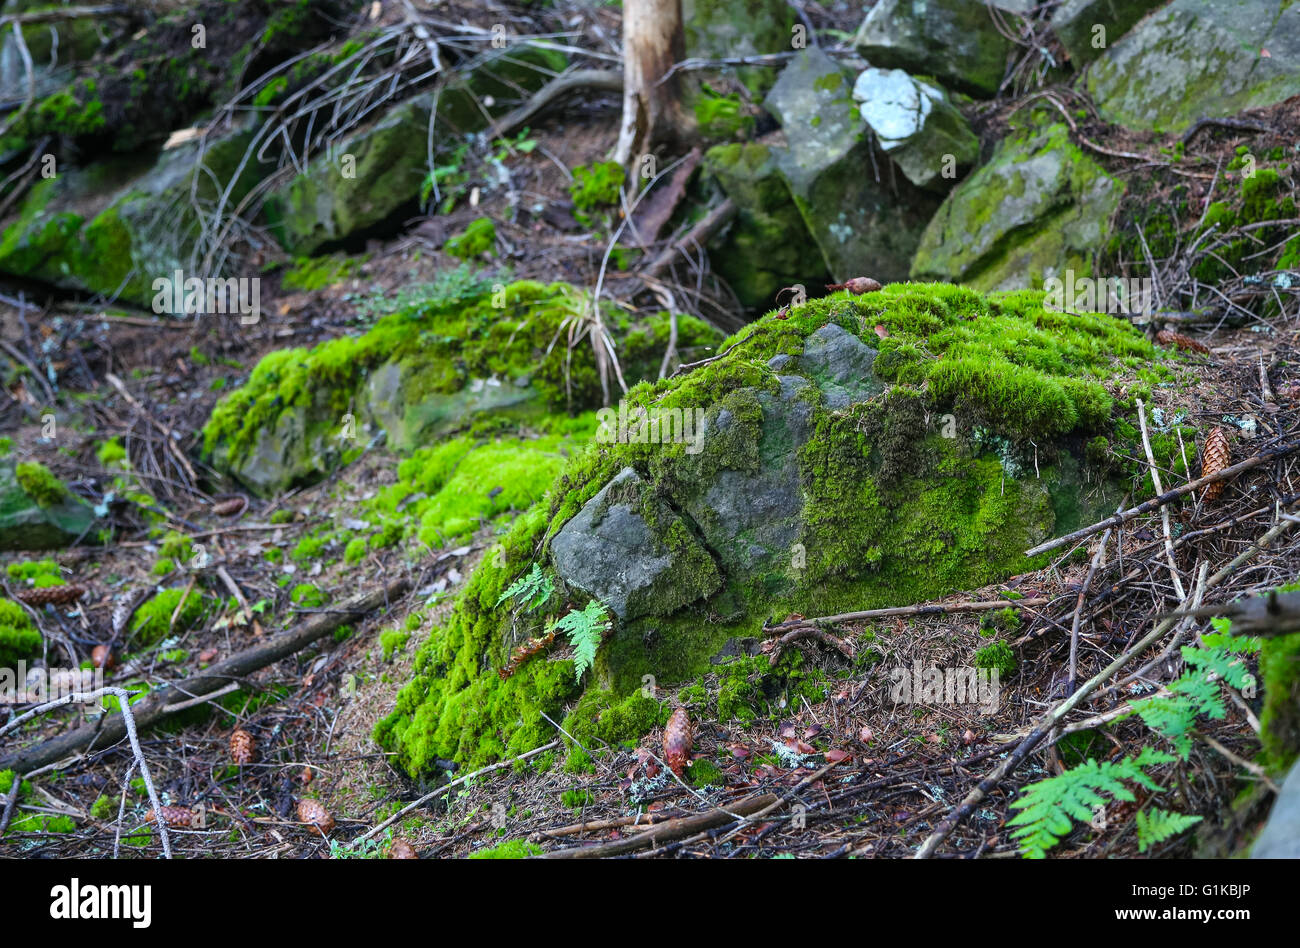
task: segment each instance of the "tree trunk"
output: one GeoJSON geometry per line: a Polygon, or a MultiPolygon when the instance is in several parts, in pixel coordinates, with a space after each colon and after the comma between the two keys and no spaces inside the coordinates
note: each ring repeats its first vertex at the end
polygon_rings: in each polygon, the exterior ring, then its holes
{"type": "Polygon", "coordinates": [[[680,0],[625,0],[623,21],[624,85],[623,117],[615,158],[634,178],[638,174],[643,156],[650,154],[655,146],[681,144],[689,137],[693,124],[680,103],[681,87],[678,76],[659,82],[674,64],[683,58],[684,43],[680,0]]]}

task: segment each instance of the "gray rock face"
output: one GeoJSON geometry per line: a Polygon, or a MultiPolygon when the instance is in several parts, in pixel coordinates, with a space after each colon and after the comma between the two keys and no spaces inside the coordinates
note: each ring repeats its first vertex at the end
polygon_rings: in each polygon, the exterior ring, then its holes
{"type": "Polygon", "coordinates": [[[1091,66],[1085,83],[1104,119],[1134,128],[1180,132],[1201,117],[1228,117],[1245,109],[1268,106],[1300,94],[1300,5],[1280,0],[1176,0],[1148,17],[1091,66]]]}
{"type": "MultiPolygon", "coordinates": [[[[915,74],[933,75],[951,87],[975,96],[992,96],[1000,85],[1012,45],[998,30],[987,6],[982,0],[880,0],[867,15],[854,41],[856,48],[872,66],[903,69],[915,74]]],[[[1004,19],[1013,14],[1024,14],[1031,5],[1021,0],[999,0],[992,5],[1002,10],[1004,19]]]]}
{"type": "Polygon", "coordinates": [[[25,493],[17,480],[12,461],[0,462],[0,550],[37,550],[62,548],[92,533],[96,519],[93,510],[80,499],[69,496],[59,503],[43,508],[25,493]]]}
{"type": "Polygon", "coordinates": [[[663,502],[649,495],[648,486],[631,467],[623,469],[560,530],[551,543],[551,558],[561,579],[567,584],[605,602],[619,619],[630,620],[652,612],[665,613],[717,591],[722,580],[709,554],[687,530],[680,517],[663,502]]]}
{"type": "Polygon", "coordinates": [[[1291,769],[1274,804],[1268,820],[1252,848],[1251,857],[1259,859],[1300,859],[1300,760],[1291,769]]]}
{"type": "Polygon", "coordinates": [[[862,72],[854,84],[853,97],[860,103],[860,113],[879,139],[881,146],[913,183],[923,188],[955,183],[958,170],[968,168],[979,158],[979,142],[963,115],[949,103],[943,91],[913,78],[903,71],[871,68],[862,72]]]}
{"type": "Polygon", "coordinates": [[[938,199],[892,173],[887,156],[874,153],[869,129],[851,95],[851,78],[827,55],[818,49],[807,49],[783,70],[764,105],[782,124],[789,146],[773,150],[774,161],[787,181],[807,227],[837,281],[868,274],[884,282],[903,279],[920,234],[938,204],[938,199]]]}
{"type": "Polygon", "coordinates": [[[1069,55],[1070,60],[1076,68],[1081,68],[1099,57],[1147,13],[1163,5],[1168,0],[1066,0],[1052,15],[1050,25],[1069,55]]]}

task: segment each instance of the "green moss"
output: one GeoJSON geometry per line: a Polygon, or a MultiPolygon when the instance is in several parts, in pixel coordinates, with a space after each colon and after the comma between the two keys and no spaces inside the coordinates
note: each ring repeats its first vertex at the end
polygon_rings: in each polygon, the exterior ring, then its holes
{"type": "Polygon", "coordinates": [[[60,503],[69,496],[66,486],[41,463],[35,461],[20,463],[15,466],[15,475],[20,486],[27,495],[41,507],[51,507],[60,503]]]}
{"type": "Polygon", "coordinates": [[[444,247],[446,252],[462,260],[469,260],[492,251],[496,241],[496,231],[494,222],[489,217],[480,217],[469,224],[463,232],[447,240],[444,247]]]}
{"type": "Polygon", "coordinates": [[[319,608],[325,606],[330,600],[330,596],[312,583],[302,583],[295,586],[290,593],[290,599],[296,605],[306,608],[319,608]]]}
{"type": "Polygon", "coordinates": [[[689,769],[689,778],[692,785],[697,787],[720,786],[725,783],[725,776],[721,769],[713,762],[706,759],[699,759],[692,762],[689,769]]]}
{"type": "Polygon", "coordinates": [[[176,565],[172,559],[164,557],[156,561],[151,569],[151,573],[156,576],[165,576],[175,571],[176,565]]]}
{"type": "Polygon", "coordinates": [[[348,564],[353,564],[358,562],[365,558],[369,546],[367,538],[362,537],[357,537],[348,542],[344,550],[344,562],[348,564]]]}
{"type": "Polygon", "coordinates": [[[41,635],[22,606],[13,600],[0,598],[0,667],[14,667],[18,661],[32,657],[40,652],[42,645],[41,635]]]}
{"type": "Polygon", "coordinates": [[[131,631],[132,639],[138,646],[145,647],[155,644],[170,635],[178,634],[188,630],[202,620],[209,608],[208,600],[196,589],[178,589],[169,589],[158,593],[141,605],[136,613],[131,631]],[[181,607],[174,624],[172,618],[176,611],[181,607]]]}
{"type": "Polygon", "coordinates": [[[61,569],[56,561],[49,559],[34,561],[20,561],[8,564],[6,568],[7,575],[13,580],[39,588],[64,585],[64,581],[61,569]]]}
{"type": "Polygon", "coordinates": [[[389,661],[396,652],[404,650],[410,638],[410,632],[400,629],[388,629],[380,633],[379,639],[384,660],[389,661]]]}
{"type": "Polygon", "coordinates": [[[1260,675],[1263,686],[1263,707],[1260,714],[1260,733],[1265,765],[1274,773],[1283,774],[1300,755],[1300,632],[1292,635],[1264,638],[1259,660],[1260,675]]]}
{"type": "Polygon", "coordinates": [[[618,205],[620,190],[624,181],[624,171],[617,162],[608,161],[578,167],[573,170],[573,179],[569,188],[575,208],[579,211],[585,211],[604,206],[614,206],[618,205]]]}
{"type": "Polygon", "coordinates": [[[977,650],[974,657],[974,665],[978,668],[996,669],[1002,679],[1008,678],[1016,671],[1017,661],[1014,652],[1007,643],[1001,640],[997,640],[977,650]]]}
{"type": "Polygon", "coordinates": [[[97,451],[96,455],[100,465],[107,468],[125,464],[128,460],[126,451],[119,436],[115,436],[102,442],[97,451]]]}
{"type": "Polygon", "coordinates": [[[539,846],[533,844],[523,839],[507,840],[489,848],[480,850],[469,855],[469,859],[521,859],[541,854],[544,850],[539,846]]]}
{"type": "Polygon", "coordinates": [[[282,285],[286,290],[315,291],[337,284],[355,275],[360,267],[360,262],[341,255],[334,255],[325,257],[312,258],[302,257],[297,259],[293,267],[285,271],[282,280],[282,285]]]}

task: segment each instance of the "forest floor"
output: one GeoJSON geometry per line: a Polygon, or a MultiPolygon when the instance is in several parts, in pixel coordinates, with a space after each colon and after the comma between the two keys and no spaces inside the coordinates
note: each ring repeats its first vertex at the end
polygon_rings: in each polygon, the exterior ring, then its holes
{"type": "MultiPolygon", "coordinates": [[[[409,574],[414,593],[248,678],[236,692],[141,736],[143,751],[166,806],[205,809],[207,825],[171,828],[173,849],[186,857],[363,857],[389,854],[394,838],[407,841],[421,857],[463,857],[512,840],[526,853],[630,839],[648,823],[723,811],[741,800],[773,792],[784,800],[779,809],[634,851],[637,856],[907,856],[1020,741],[1049,704],[1067,693],[1072,634],[1081,588],[1087,595],[1077,637],[1077,682],[1096,674],[1178,604],[1159,511],[1126,522],[1103,547],[1099,533],[1037,572],[946,598],[947,604],[1019,598],[1044,602],[1021,608],[1017,626],[998,629],[1014,646],[1018,670],[1005,680],[995,715],[967,705],[895,708],[886,669],[919,663],[958,666],[989,639],[989,621],[978,614],[938,614],[842,623],[838,632],[853,644],[886,630],[886,659],[863,668],[811,640],[796,645],[835,685],[820,702],[797,693],[767,695],[775,714],[745,727],[695,716],[694,766],[684,782],[661,766],[663,734],[653,731],[634,746],[592,747],[595,772],[575,774],[542,756],[456,783],[363,842],[360,838],[437,788],[399,773],[370,737],[411,672],[412,657],[494,538],[491,530],[413,563],[400,549],[379,550],[350,565],[327,548],[316,562],[272,564],[266,552],[290,549],[322,522],[343,523],[395,475],[395,458],[375,449],[316,485],[220,517],[212,508],[229,496],[184,483],[168,441],[191,457],[215,401],[272,349],[316,344],[367,325],[362,310],[459,264],[437,248],[479,215],[496,220],[502,260],[516,277],[594,285],[608,248],[569,214],[568,169],[604,158],[615,140],[617,99],[613,96],[568,108],[519,138],[533,144],[505,156],[512,187],[492,189],[447,215],[411,221],[399,237],[369,245],[354,274],[313,291],[282,287],[277,273],[263,279],[263,321],[171,322],[65,298],[45,298],[35,287],[5,287],[2,334],[59,378],[57,391],[30,391],[21,380],[4,393],[0,419],[18,457],[42,461],[78,494],[99,503],[112,481],[95,454],[110,437],[124,440],[137,478],[156,499],[155,523],[127,504],[113,506],[113,543],[51,553],[67,580],[88,588],[78,607],[45,610],[38,616],[53,650],[66,644],[78,664],[110,637],[113,610],[122,597],[157,585],[158,523],[204,544],[212,567],[223,567],[254,615],[226,606],[106,680],[174,681],[330,608],[292,603],[283,575],[313,583],[339,600],[409,574]],[[338,824],[328,837],[298,819],[296,802],[318,799],[338,824]],[[51,394],[57,406],[58,435],[49,439],[28,414],[51,394]],[[254,762],[233,764],[229,738],[236,727],[254,736],[254,762]],[[379,632],[407,623],[413,634],[387,656],[379,632]],[[1090,561],[1100,550],[1103,564],[1090,580],[1090,561]],[[120,378],[134,403],[107,381],[120,378]]],[[[1300,427],[1300,328],[1261,322],[1194,333],[1211,351],[1180,358],[1178,384],[1156,390],[1157,408],[1201,428],[1254,418],[1253,438],[1234,428],[1234,462],[1295,437],[1300,427]],[[1260,363],[1271,375],[1271,392],[1261,389],[1260,363]]],[[[1202,729],[1221,750],[1200,745],[1162,790],[1110,808],[1111,833],[1074,832],[1057,852],[1066,858],[1137,854],[1131,826],[1139,811],[1176,799],[1183,813],[1233,814],[1223,837],[1187,837],[1157,846],[1152,855],[1225,854],[1265,816],[1267,796],[1246,792],[1265,779],[1241,764],[1255,755],[1258,708],[1242,703],[1202,729]]],[[[18,812],[74,816],[74,832],[10,833],[0,847],[31,856],[159,855],[159,841],[144,819],[149,803],[125,743],[63,760],[37,774],[18,812]]],[[[1300,493],[1294,454],[1236,477],[1218,501],[1184,505],[1176,523],[1175,573],[1189,586],[1204,563],[1211,575],[1246,551],[1276,522],[1278,500],[1300,493]]],[[[1016,857],[1005,806],[1021,786],[1066,767],[1086,749],[1063,741],[1004,780],[950,834],[940,854],[1016,857]]],[[[1150,736],[1138,720],[1110,721],[1124,698],[1153,693],[1177,673],[1154,648],[1133,663],[1142,673],[1099,691],[1087,708],[1111,759],[1134,753],[1150,736]]],[[[1220,601],[1297,579],[1300,547],[1286,536],[1227,577],[1216,593],[1220,601]]],[[[46,714],[21,732],[24,745],[51,738],[72,726],[72,714],[46,714]]],[[[638,287],[613,281],[608,296],[632,306],[638,287]]],[[[1229,157],[1236,141],[1224,134],[1202,150],[1229,157]]],[[[1186,474],[1164,471],[1166,490],[1187,482],[1186,474]]],[[[35,556],[3,553],[0,566],[35,556]]]]}

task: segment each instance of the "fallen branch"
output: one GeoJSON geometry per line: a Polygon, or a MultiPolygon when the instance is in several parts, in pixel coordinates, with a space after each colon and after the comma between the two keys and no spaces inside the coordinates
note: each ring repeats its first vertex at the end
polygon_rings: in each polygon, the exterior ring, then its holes
{"type": "Polygon", "coordinates": [[[813,627],[799,627],[783,635],[778,639],[764,643],[763,649],[772,651],[769,661],[770,666],[775,666],[786,648],[797,640],[805,638],[813,638],[837,650],[851,661],[855,656],[855,650],[849,642],[819,628],[813,627]]]}
{"type": "Polygon", "coordinates": [[[1300,440],[1268,449],[1253,457],[1226,468],[1214,474],[1202,477],[1152,498],[1136,506],[1093,524],[1029,549],[1024,553],[1028,558],[1052,551],[1133,519],[1209,484],[1230,478],[1268,462],[1285,457],[1300,450],[1300,440]]]}
{"type": "Polygon", "coordinates": [[[626,854],[659,843],[673,841],[735,821],[734,814],[744,817],[761,812],[766,812],[783,801],[777,794],[769,793],[745,798],[729,806],[727,810],[716,809],[707,813],[665,821],[631,837],[592,846],[576,847],[549,852],[534,858],[557,859],[602,858],[626,854]]]}
{"type": "Polygon", "coordinates": [[[496,121],[493,126],[492,137],[499,138],[508,135],[528,123],[536,116],[568,96],[579,92],[594,91],[621,93],[624,85],[621,72],[611,70],[577,69],[565,73],[548,82],[527,101],[496,121]]]}
{"type": "Polygon", "coordinates": [[[352,597],[338,604],[335,611],[320,614],[263,643],[240,652],[181,682],[154,690],[131,707],[135,718],[131,728],[116,718],[98,720],[34,746],[10,753],[0,759],[0,770],[11,769],[21,774],[78,752],[105,748],[132,734],[135,728],[147,728],[171,714],[190,699],[208,695],[224,686],[299,650],[333,631],[350,618],[366,614],[400,596],[410,588],[410,580],[402,577],[381,588],[352,597]]]}
{"type": "MultiPolygon", "coordinates": [[[[108,694],[116,698],[121,715],[121,731],[128,737],[134,757],[135,766],[139,767],[154,813],[161,813],[162,806],[139,741],[137,726],[129,700],[139,692],[132,692],[116,687],[106,687],[89,692],[68,694],[40,705],[16,717],[0,728],[0,737],[37,715],[61,706],[92,701],[108,694]]],[[[15,788],[10,802],[6,808],[6,822],[18,786],[24,775],[50,761],[43,760],[27,766],[16,765],[0,766],[0,770],[13,769],[15,788]]],[[[165,858],[172,859],[172,854],[169,836],[164,821],[157,820],[161,842],[165,858]]]]}
{"type": "Polygon", "coordinates": [[[683,253],[693,245],[703,247],[725,226],[738,211],[738,207],[731,198],[727,198],[710,210],[689,232],[666,248],[642,271],[645,276],[657,278],[663,275],[677,258],[678,254],[683,253]]]}
{"type": "Polygon", "coordinates": [[[1036,607],[1048,604],[1051,600],[1046,597],[1014,600],[1002,600],[946,604],[935,603],[868,610],[807,619],[792,620],[775,625],[764,627],[765,635],[802,628],[821,628],[846,622],[898,616],[918,616],[969,613],[996,610],[1007,608],[1036,607]]]}

